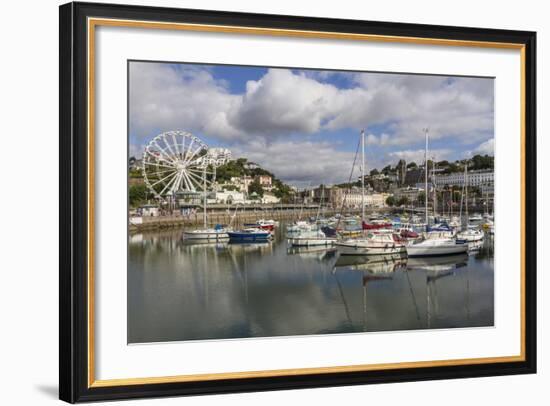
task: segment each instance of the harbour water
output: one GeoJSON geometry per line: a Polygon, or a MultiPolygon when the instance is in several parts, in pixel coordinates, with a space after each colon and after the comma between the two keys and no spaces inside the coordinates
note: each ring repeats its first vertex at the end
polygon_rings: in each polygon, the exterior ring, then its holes
{"type": "Polygon", "coordinates": [[[190,243],[183,239],[181,230],[157,231],[130,235],[128,261],[128,343],[137,343],[278,336],[492,326],[494,321],[493,240],[489,235],[466,255],[424,258],[339,256],[337,250],[313,248],[296,249],[287,246],[284,223],[276,229],[274,241],[262,244],[190,243]]]}

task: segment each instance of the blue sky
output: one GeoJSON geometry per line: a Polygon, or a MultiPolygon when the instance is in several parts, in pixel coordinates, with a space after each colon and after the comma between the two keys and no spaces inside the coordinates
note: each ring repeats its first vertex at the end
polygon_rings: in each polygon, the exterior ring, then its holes
{"type": "Polygon", "coordinates": [[[342,182],[348,178],[360,131],[363,127],[367,135],[366,157],[368,169],[396,163],[400,158],[421,162],[424,146],[423,127],[430,127],[430,155],[438,159],[461,159],[476,153],[493,155],[494,135],[494,79],[360,72],[348,72],[235,66],[130,62],[130,155],[140,155],[144,145],[160,132],[177,129],[189,131],[199,137],[210,147],[226,147],[232,150],[234,157],[246,157],[265,167],[287,182],[298,185],[342,182]]]}

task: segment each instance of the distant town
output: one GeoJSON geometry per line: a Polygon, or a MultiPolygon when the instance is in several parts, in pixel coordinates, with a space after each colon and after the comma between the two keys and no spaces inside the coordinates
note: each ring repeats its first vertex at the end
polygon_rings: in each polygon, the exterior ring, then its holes
{"type": "MultiPolygon", "coordinates": [[[[226,205],[240,205],[313,204],[335,209],[340,208],[360,208],[362,201],[367,207],[376,208],[424,205],[425,194],[424,163],[408,162],[402,159],[394,165],[388,165],[381,169],[372,169],[365,177],[365,196],[362,198],[360,174],[352,183],[344,183],[299,189],[295,186],[286,184],[273,173],[243,157],[233,159],[231,151],[225,148],[210,148],[203,158],[209,166],[215,168],[215,174],[209,176],[212,183],[207,198],[207,204],[226,205]]],[[[494,193],[494,157],[486,155],[475,155],[471,159],[453,161],[428,161],[428,190],[430,204],[442,209],[457,205],[464,190],[465,179],[468,180],[468,191],[471,204],[475,205],[477,200],[486,204],[492,201],[494,193]],[[468,171],[466,176],[465,169],[468,162],[468,171]]],[[[130,209],[153,203],[158,203],[144,182],[141,159],[129,157],[129,197],[130,209]]],[[[175,206],[185,207],[200,206],[202,202],[202,193],[182,192],[175,200],[175,206]]]]}

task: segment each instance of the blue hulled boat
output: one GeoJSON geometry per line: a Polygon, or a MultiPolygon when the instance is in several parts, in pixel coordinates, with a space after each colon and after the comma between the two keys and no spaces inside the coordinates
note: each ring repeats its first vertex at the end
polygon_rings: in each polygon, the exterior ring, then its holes
{"type": "Polygon", "coordinates": [[[227,233],[231,242],[263,242],[267,241],[271,239],[271,232],[255,228],[249,228],[245,229],[236,231],[231,231],[227,233]]]}

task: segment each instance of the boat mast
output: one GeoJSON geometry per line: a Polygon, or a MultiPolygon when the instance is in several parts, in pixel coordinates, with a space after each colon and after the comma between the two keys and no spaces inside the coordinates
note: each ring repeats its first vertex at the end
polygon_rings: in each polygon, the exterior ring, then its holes
{"type": "Polygon", "coordinates": [[[203,168],[203,191],[204,195],[203,200],[203,221],[204,227],[206,230],[207,226],[207,201],[206,172],[206,165],[204,165],[203,168]]]}
{"type": "Polygon", "coordinates": [[[437,212],[436,208],[437,206],[437,197],[435,179],[435,157],[432,157],[432,179],[431,179],[433,187],[433,208],[434,218],[437,214],[436,215],[437,212]]]}
{"type": "Polygon", "coordinates": [[[459,216],[460,222],[460,226],[462,229],[463,225],[463,220],[462,213],[464,201],[464,196],[465,192],[466,182],[467,160],[465,164],[465,169],[462,188],[461,194],[460,205],[459,216]]]}
{"type": "Polygon", "coordinates": [[[450,221],[452,221],[453,215],[453,210],[452,212],[453,206],[453,195],[454,193],[453,186],[451,186],[450,197],[450,213],[449,218],[450,216],[450,221]]]}
{"type": "Polygon", "coordinates": [[[486,217],[489,217],[489,187],[487,186],[485,186],[485,207],[486,217]]]}
{"type": "Polygon", "coordinates": [[[428,165],[427,161],[428,151],[428,133],[429,129],[428,128],[424,128],[425,136],[425,163],[424,167],[425,177],[425,218],[426,230],[428,226],[429,225],[428,218],[428,165]]]}
{"type": "Polygon", "coordinates": [[[321,191],[320,200],[316,217],[316,221],[318,220],[321,214],[321,207],[322,203],[324,200],[324,186],[322,183],[320,187],[321,189],[321,191]]]}
{"type": "Polygon", "coordinates": [[[469,161],[466,162],[465,175],[465,201],[466,203],[465,210],[467,221],[468,222],[469,221],[468,202],[468,182],[469,184],[468,177],[468,167],[469,161]]]}
{"type": "Polygon", "coordinates": [[[362,215],[361,219],[362,221],[362,225],[365,221],[365,203],[364,199],[365,189],[365,135],[364,128],[361,132],[362,155],[361,175],[361,179],[362,195],[361,199],[362,215]]]}

